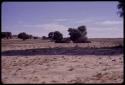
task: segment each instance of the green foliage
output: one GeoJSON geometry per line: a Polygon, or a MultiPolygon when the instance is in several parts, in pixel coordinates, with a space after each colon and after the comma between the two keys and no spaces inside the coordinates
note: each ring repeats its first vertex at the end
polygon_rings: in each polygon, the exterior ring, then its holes
{"type": "Polygon", "coordinates": [[[44,36],[42,36],[43,41],[44,40],[48,39],[48,37],[44,36]]]}
{"type": "Polygon", "coordinates": [[[53,39],[58,42],[62,40],[63,39],[63,35],[58,31],[55,31],[54,34],[53,39]]]}
{"type": "Polygon", "coordinates": [[[18,38],[25,40],[30,38],[30,36],[24,32],[18,34],[18,38]]]}
{"type": "Polygon", "coordinates": [[[2,35],[1,34],[2,38],[8,38],[6,39],[12,38],[12,33],[10,32],[3,32],[1,33],[2,35]]]}
{"type": "Polygon", "coordinates": [[[54,32],[50,32],[48,35],[48,38],[52,39],[54,35],[54,32]]]}
{"type": "Polygon", "coordinates": [[[34,36],[33,39],[38,39],[38,37],[34,36]]]}
{"type": "Polygon", "coordinates": [[[63,38],[60,43],[70,43],[71,39],[70,41],[70,38],[63,38]]]}
{"type": "Polygon", "coordinates": [[[80,26],[76,29],[72,28],[70,28],[68,30],[70,36],[70,39],[75,43],[84,43],[88,41],[88,39],[86,35],[87,35],[86,26],[82,25],[84,26],[80,26]]]}
{"type": "Polygon", "coordinates": [[[79,25],[78,30],[82,33],[86,31],[86,26],[82,25],[84,26],[80,26],[79,25]]]}
{"type": "Polygon", "coordinates": [[[70,38],[74,43],[80,36],[81,38],[81,35],[79,31],[79,30],[73,28],[69,28],[68,30],[70,37],[70,38]]]}
{"type": "Polygon", "coordinates": [[[48,35],[48,37],[57,43],[60,43],[63,38],[62,32],[61,34],[59,31],[54,31],[56,32],[50,32],[48,35]]]}

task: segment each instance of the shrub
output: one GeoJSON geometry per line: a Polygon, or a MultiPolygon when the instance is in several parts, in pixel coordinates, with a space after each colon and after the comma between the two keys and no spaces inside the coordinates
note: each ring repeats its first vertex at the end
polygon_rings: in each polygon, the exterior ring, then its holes
{"type": "Polygon", "coordinates": [[[44,40],[48,39],[48,37],[44,36],[42,36],[43,41],[44,40]]]}
{"type": "Polygon", "coordinates": [[[60,31],[56,31],[54,32],[50,32],[48,35],[48,37],[52,40],[57,43],[60,43],[62,41],[63,37],[62,33],[58,32],[60,31]]]}
{"type": "Polygon", "coordinates": [[[30,38],[30,36],[24,32],[18,34],[18,38],[25,40],[30,38]]]}
{"type": "Polygon", "coordinates": [[[54,32],[50,32],[48,35],[48,38],[52,39],[54,35],[54,32]]]}
{"type": "Polygon", "coordinates": [[[55,31],[54,33],[53,40],[55,40],[55,42],[59,42],[63,39],[63,35],[58,31],[55,31]]]}
{"type": "Polygon", "coordinates": [[[70,38],[63,38],[60,43],[70,43],[71,39],[70,41],[70,38]]]}
{"type": "Polygon", "coordinates": [[[33,39],[38,39],[40,37],[35,37],[37,36],[33,37],[33,39]]]}
{"type": "Polygon", "coordinates": [[[68,30],[70,37],[70,38],[73,42],[77,41],[77,40],[81,35],[78,30],[73,28],[69,28],[68,30]]]}
{"type": "Polygon", "coordinates": [[[68,30],[70,37],[70,39],[75,43],[88,43],[89,42],[87,37],[86,34],[87,36],[86,26],[82,25],[84,26],[80,26],[76,29],[72,28],[69,28],[68,30]]]}
{"type": "Polygon", "coordinates": [[[12,33],[10,32],[2,32],[2,38],[8,38],[6,39],[12,38],[12,33]]]}

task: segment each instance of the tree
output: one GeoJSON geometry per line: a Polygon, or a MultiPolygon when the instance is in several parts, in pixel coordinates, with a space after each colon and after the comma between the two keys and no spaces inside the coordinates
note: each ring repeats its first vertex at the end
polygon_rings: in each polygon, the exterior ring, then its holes
{"type": "Polygon", "coordinates": [[[69,28],[68,30],[70,37],[70,38],[73,42],[77,41],[77,39],[81,36],[80,32],[76,29],[72,28],[69,28]]]}
{"type": "Polygon", "coordinates": [[[57,43],[61,42],[61,41],[63,38],[62,32],[61,34],[59,31],[55,31],[54,34],[53,38],[52,39],[57,43]]]}
{"type": "Polygon", "coordinates": [[[84,32],[86,32],[86,26],[82,25],[84,26],[79,26],[78,29],[81,33],[84,32]]]}
{"type": "Polygon", "coordinates": [[[39,37],[35,36],[34,35],[33,39],[39,39],[39,37]]]}
{"type": "Polygon", "coordinates": [[[79,26],[78,29],[81,35],[81,36],[78,40],[81,42],[87,42],[88,41],[87,34],[86,26],[79,26]]]}
{"type": "Polygon", "coordinates": [[[88,39],[86,35],[87,35],[86,26],[82,25],[84,26],[80,26],[76,29],[72,28],[69,28],[68,30],[70,37],[70,39],[75,43],[84,43],[88,42],[88,39]]]}
{"type": "Polygon", "coordinates": [[[6,38],[6,36],[5,32],[2,32],[1,34],[2,38],[6,38]]]}
{"type": "Polygon", "coordinates": [[[12,33],[10,32],[2,32],[1,35],[2,33],[2,38],[8,38],[6,39],[12,38],[12,33]]]}
{"type": "Polygon", "coordinates": [[[24,32],[18,34],[18,38],[25,40],[30,38],[30,36],[24,32]]]}
{"type": "Polygon", "coordinates": [[[62,33],[58,32],[60,31],[56,31],[54,32],[50,32],[48,35],[49,38],[57,43],[60,43],[62,41],[63,37],[62,33]]]}
{"type": "Polygon", "coordinates": [[[124,16],[124,6],[123,1],[119,1],[119,3],[117,7],[118,7],[119,11],[117,12],[121,15],[119,16],[122,17],[124,16]]]}
{"type": "Polygon", "coordinates": [[[44,40],[48,39],[48,37],[44,36],[42,36],[43,41],[44,40]]]}
{"type": "Polygon", "coordinates": [[[63,38],[60,43],[70,43],[71,39],[70,41],[70,38],[66,37],[68,38],[63,38]]]}
{"type": "Polygon", "coordinates": [[[48,35],[48,38],[52,39],[54,35],[54,32],[50,32],[48,35]]]}

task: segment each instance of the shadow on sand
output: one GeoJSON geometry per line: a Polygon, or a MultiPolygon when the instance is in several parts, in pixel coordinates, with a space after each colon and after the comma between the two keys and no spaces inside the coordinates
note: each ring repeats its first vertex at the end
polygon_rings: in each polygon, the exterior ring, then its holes
{"type": "Polygon", "coordinates": [[[15,50],[3,51],[2,54],[4,56],[26,56],[41,55],[118,55],[123,53],[123,48],[121,47],[115,47],[117,48],[112,47],[94,48],[83,48],[79,47],[73,48],[75,47],[65,48],[61,48],[57,47],[59,48],[55,47],[57,48],[41,48],[33,49],[19,50],[15,50]]]}

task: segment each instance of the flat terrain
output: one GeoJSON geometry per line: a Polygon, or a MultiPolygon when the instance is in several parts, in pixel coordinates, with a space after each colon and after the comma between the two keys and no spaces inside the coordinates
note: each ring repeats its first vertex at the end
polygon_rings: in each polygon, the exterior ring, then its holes
{"type": "Polygon", "coordinates": [[[2,82],[7,84],[8,83],[37,83],[66,83],[122,83],[123,81],[123,39],[121,38],[113,38],[115,39],[109,38],[102,38],[96,39],[98,38],[92,38],[94,39],[90,39],[91,43],[57,43],[51,42],[47,40],[42,40],[38,39],[34,40],[28,40],[24,41],[16,39],[12,39],[8,40],[6,39],[2,40],[2,57],[1,61],[2,67],[2,82]]]}

